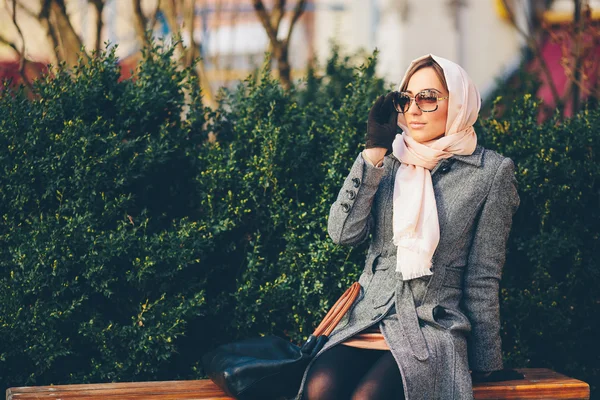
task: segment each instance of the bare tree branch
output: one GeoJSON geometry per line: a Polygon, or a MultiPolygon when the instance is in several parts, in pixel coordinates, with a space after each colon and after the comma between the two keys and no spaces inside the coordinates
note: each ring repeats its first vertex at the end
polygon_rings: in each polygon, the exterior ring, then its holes
{"type": "Polygon", "coordinates": [[[570,91],[572,95],[572,108],[573,115],[579,111],[580,107],[580,90],[581,70],[583,62],[582,55],[582,34],[584,30],[584,24],[585,20],[582,16],[582,0],[574,0],[574,14],[573,18],[574,28],[574,41],[573,48],[574,68],[570,91]]]}
{"type": "Polygon", "coordinates": [[[271,24],[278,35],[279,32],[279,28],[282,20],[285,14],[286,8],[286,0],[279,0],[277,4],[274,7],[271,13],[271,24]]]}
{"type": "Polygon", "coordinates": [[[289,43],[294,26],[301,16],[305,8],[306,0],[298,0],[294,9],[287,34],[284,39],[280,40],[277,37],[280,24],[284,16],[285,12],[286,0],[279,0],[273,8],[270,16],[262,0],[253,0],[253,4],[255,11],[269,38],[270,48],[277,62],[281,84],[288,90],[291,86],[291,69],[289,63],[289,43]]]}
{"type": "Polygon", "coordinates": [[[598,99],[600,99],[600,62],[597,63],[597,67],[595,70],[597,78],[595,83],[595,87],[591,89],[591,93],[594,93],[594,96],[598,99]]]}
{"type": "Polygon", "coordinates": [[[304,12],[306,4],[306,0],[298,0],[291,19],[287,35],[286,36],[286,41],[289,43],[293,29],[296,23],[304,12]]]}
{"type": "Polygon", "coordinates": [[[151,17],[147,26],[147,29],[149,29],[152,31],[154,30],[157,20],[158,12],[160,11],[161,1],[162,0],[157,0],[157,3],[154,11],[151,16],[151,17]]]}
{"type": "Polygon", "coordinates": [[[194,28],[195,8],[195,0],[188,0],[187,7],[182,11],[184,14],[184,23],[188,23],[188,33],[190,40],[189,48],[187,49],[188,55],[186,62],[186,66],[190,66],[196,59],[195,72],[199,80],[206,102],[212,107],[216,106],[216,102],[212,90],[210,86],[210,82],[206,74],[204,61],[201,57],[199,50],[199,46],[195,41],[194,36],[195,26],[194,28]]]}
{"type": "Polygon", "coordinates": [[[514,12],[506,0],[501,0],[507,12],[510,22],[517,31],[526,41],[530,49],[531,49],[539,63],[546,80],[550,88],[556,107],[561,109],[562,105],[562,101],[559,94],[546,61],[541,53],[541,46],[533,36],[533,34],[529,34],[526,32],[517,24],[514,12]]]}
{"type": "MultiPolygon", "coordinates": [[[[66,10],[64,0],[42,0],[41,5],[41,9],[37,18],[44,29],[55,53],[56,61],[64,61],[71,65],[75,65],[78,61],[78,55],[81,51],[83,45],[80,38],[74,30],[66,10]]],[[[83,56],[89,59],[88,53],[83,53],[83,56]]]]}
{"type": "MultiPolygon", "coordinates": [[[[175,35],[181,37],[181,28],[177,20],[177,13],[182,12],[184,16],[184,24],[188,24],[188,32],[190,36],[190,46],[186,49],[181,41],[177,44],[177,48],[181,62],[185,68],[192,65],[193,60],[199,58],[198,48],[193,37],[194,30],[193,21],[195,14],[194,6],[196,1],[188,0],[187,4],[182,0],[176,4],[171,0],[162,2],[161,7],[171,31],[175,35]]],[[[199,59],[195,66],[194,70],[202,88],[205,100],[211,106],[215,106],[216,104],[209,81],[206,75],[203,60],[199,59]]]]}
{"type": "Polygon", "coordinates": [[[190,41],[185,60],[185,67],[191,66],[193,61],[196,57],[197,53],[199,57],[199,53],[197,50],[197,46],[194,39],[194,23],[195,9],[194,11],[195,1],[193,0],[184,0],[183,9],[181,10],[183,14],[183,21],[184,27],[187,27],[187,33],[190,41]]]}
{"type": "MultiPolygon", "coordinates": [[[[181,31],[179,25],[177,21],[177,14],[176,5],[173,0],[169,0],[162,2],[161,7],[167,21],[169,28],[174,36],[181,36],[181,31]]],[[[183,57],[185,50],[182,42],[180,40],[177,45],[177,49],[181,57],[183,57]]]]}
{"type": "Polygon", "coordinates": [[[147,36],[146,31],[148,24],[147,20],[142,10],[141,4],[141,0],[132,0],[134,21],[134,25],[137,37],[142,46],[146,48],[150,44],[147,36]]]}
{"type": "Polygon", "coordinates": [[[272,45],[277,44],[277,32],[271,24],[271,19],[268,13],[263,4],[262,0],[252,0],[253,5],[256,12],[267,34],[272,45]]]}
{"type": "MultiPolygon", "coordinates": [[[[63,47],[65,61],[70,65],[77,65],[79,53],[82,52],[83,44],[80,38],[75,31],[67,14],[66,7],[64,0],[51,0],[50,5],[51,13],[63,47]]],[[[89,55],[83,51],[82,55],[89,60],[89,55]]]]}
{"type": "Polygon", "coordinates": [[[2,43],[9,46],[10,47],[16,52],[18,52],[18,48],[17,48],[16,44],[6,38],[0,33],[0,43],[2,43]]]}
{"type": "Polygon", "coordinates": [[[55,64],[63,60],[63,58],[58,37],[57,33],[54,28],[50,21],[50,8],[52,0],[43,0],[39,14],[37,18],[40,23],[46,32],[47,38],[52,45],[55,64]]]}
{"type": "MultiPolygon", "coordinates": [[[[21,29],[17,21],[17,4],[16,0],[12,0],[12,21],[17,31],[21,41],[21,50],[17,49],[17,46],[4,40],[3,41],[13,48],[13,50],[17,53],[19,60],[19,64],[18,71],[24,84],[28,87],[30,91],[33,89],[31,84],[25,72],[26,63],[27,61],[25,55],[25,40],[21,29]]],[[[6,5],[7,9],[10,9],[8,0],[5,0],[6,5]]]]}
{"type": "MultiPolygon", "coordinates": [[[[130,0],[134,10],[134,18],[136,33],[142,44],[148,44],[149,38],[146,34],[148,28],[153,28],[156,23],[158,11],[162,11],[170,30],[175,38],[189,37],[189,46],[184,46],[181,40],[176,41],[176,49],[177,61],[182,68],[193,67],[203,90],[203,96],[209,105],[216,105],[205,69],[204,63],[200,56],[200,47],[194,34],[196,17],[195,12],[196,0],[155,0],[156,7],[151,15],[145,14],[140,0],[130,0]]],[[[68,12],[72,4],[66,0],[38,0],[39,11],[32,7],[25,6],[34,2],[22,4],[17,0],[3,0],[8,3],[12,1],[13,8],[18,8],[19,12],[36,20],[44,30],[50,47],[53,51],[54,58],[53,63],[65,62],[69,65],[76,65],[83,44],[81,38],[73,28],[71,17],[68,12]]],[[[103,12],[108,0],[88,0],[86,4],[91,4],[96,12],[95,40],[94,45],[95,50],[101,50],[102,42],[102,33],[104,26],[103,12]]],[[[12,41],[0,36],[0,43],[6,43],[20,56],[21,64],[21,70],[25,71],[23,57],[24,50],[20,50],[20,45],[16,38],[12,41]]],[[[81,55],[89,59],[88,52],[81,55]]]]}
{"type": "Polygon", "coordinates": [[[90,0],[94,7],[96,11],[96,22],[95,27],[96,25],[95,39],[94,48],[97,54],[100,52],[102,45],[101,36],[103,28],[103,20],[102,15],[105,4],[105,0],[90,0]]]}
{"type": "Polygon", "coordinates": [[[28,8],[23,4],[21,2],[17,2],[17,7],[27,15],[31,17],[36,19],[39,17],[37,13],[32,10],[28,8]]]}
{"type": "Polygon", "coordinates": [[[593,23],[589,4],[582,4],[580,10],[575,9],[574,21],[570,32],[566,30],[558,32],[549,31],[550,37],[553,42],[561,45],[562,58],[560,63],[571,87],[563,93],[563,104],[572,101],[574,114],[580,109],[581,93],[585,97],[591,96],[600,97],[597,89],[589,86],[589,82],[600,82],[598,69],[600,62],[596,56],[597,49],[600,44],[600,27],[593,23]],[[578,22],[577,14],[580,14],[578,22]]]}
{"type": "Polygon", "coordinates": [[[69,53],[65,47],[63,35],[61,34],[59,24],[58,26],[56,14],[52,10],[52,1],[51,6],[48,22],[49,23],[57,43],[57,49],[60,54],[60,61],[66,62],[70,65],[73,65],[73,62],[71,60],[67,60],[69,53]]]}
{"type": "MultiPolygon", "coordinates": [[[[16,0],[12,0],[12,9],[11,18],[14,25],[21,41],[21,49],[17,51],[19,58],[19,72],[22,73],[24,69],[25,51],[25,42],[23,34],[17,21],[17,4],[16,0]]],[[[10,9],[9,1],[5,0],[6,8],[10,9]]],[[[15,49],[16,51],[16,46],[15,49]]]]}
{"type": "Polygon", "coordinates": [[[5,37],[0,33],[0,43],[4,44],[12,48],[19,58],[21,57],[21,54],[17,45],[16,44],[5,37]]]}

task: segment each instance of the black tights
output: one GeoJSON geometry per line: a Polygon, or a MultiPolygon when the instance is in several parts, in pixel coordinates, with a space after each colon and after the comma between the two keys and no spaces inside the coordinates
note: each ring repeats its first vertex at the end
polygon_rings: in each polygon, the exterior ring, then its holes
{"type": "Polygon", "coordinates": [[[306,384],[302,400],[342,400],[346,399],[359,400],[369,400],[384,399],[399,400],[404,399],[402,380],[398,367],[393,356],[390,351],[363,349],[341,345],[337,345],[328,350],[318,357],[308,372],[306,384]]]}

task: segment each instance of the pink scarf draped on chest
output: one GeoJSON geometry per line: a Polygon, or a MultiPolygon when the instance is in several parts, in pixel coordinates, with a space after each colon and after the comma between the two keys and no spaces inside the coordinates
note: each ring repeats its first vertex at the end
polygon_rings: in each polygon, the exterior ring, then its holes
{"type": "MultiPolygon", "coordinates": [[[[401,272],[404,281],[431,274],[432,259],[440,239],[440,230],[436,202],[432,183],[431,172],[438,162],[454,155],[471,155],[477,146],[477,138],[473,125],[477,119],[481,103],[479,92],[463,69],[458,65],[441,57],[427,55],[413,61],[411,65],[430,56],[442,67],[449,91],[448,112],[445,135],[438,139],[423,143],[419,143],[409,136],[409,131],[403,114],[398,114],[398,124],[404,132],[396,136],[392,146],[394,156],[402,162],[395,176],[393,196],[393,241],[397,248],[397,271],[401,272]]],[[[400,86],[402,87],[406,78],[406,74],[400,86]]]]}

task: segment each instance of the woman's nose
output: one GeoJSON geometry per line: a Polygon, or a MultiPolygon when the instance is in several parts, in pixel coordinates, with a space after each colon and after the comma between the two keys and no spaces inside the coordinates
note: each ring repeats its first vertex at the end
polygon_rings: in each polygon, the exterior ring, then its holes
{"type": "Polygon", "coordinates": [[[410,104],[407,113],[413,114],[417,114],[417,115],[422,113],[422,111],[417,105],[416,100],[413,100],[410,104]]]}

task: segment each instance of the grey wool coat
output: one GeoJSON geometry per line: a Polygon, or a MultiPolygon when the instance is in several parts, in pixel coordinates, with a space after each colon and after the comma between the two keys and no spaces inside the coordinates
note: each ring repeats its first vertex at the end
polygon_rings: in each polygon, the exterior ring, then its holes
{"type": "MultiPolygon", "coordinates": [[[[439,162],[431,172],[440,225],[440,240],[432,261],[432,275],[408,281],[401,280],[401,273],[396,271],[396,248],[392,240],[392,198],[395,175],[400,163],[393,155],[385,156],[383,168],[374,167],[364,161],[361,155],[357,157],[330,211],[327,229],[334,242],[347,245],[357,245],[372,236],[364,269],[360,277],[361,292],[354,306],[330,336],[329,340],[317,356],[368,327],[378,324],[401,372],[406,400],[473,399],[470,370],[491,371],[502,369],[499,305],[499,284],[513,215],[519,205],[513,161],[478,145],[473,154],[468,156],[454,156],[439,162]]],[[[297,398],[302,396],[306,378],[306,372],[297,398]]]]}

